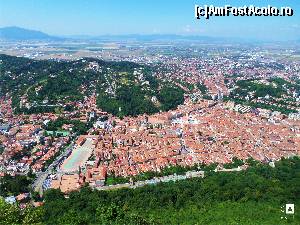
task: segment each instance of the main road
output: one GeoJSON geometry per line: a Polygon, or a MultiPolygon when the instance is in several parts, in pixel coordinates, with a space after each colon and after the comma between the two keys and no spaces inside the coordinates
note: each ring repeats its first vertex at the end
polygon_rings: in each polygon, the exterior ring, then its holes
{"type": "Polygon", "coordinates": [[[40,193],[41,196],[43,194],[43,190],[42,186],[47,177],[51,174],[53,169],[57,169],[56,168],[60,162],[72,152],[74,145],[74,143],[71,144],[71,145],[67,147],[65,151],[56,158],[48,167],[45,172],[41,172],[37,174],[37,178],[34,181],[32,185],[33,190],[40,193]]]}

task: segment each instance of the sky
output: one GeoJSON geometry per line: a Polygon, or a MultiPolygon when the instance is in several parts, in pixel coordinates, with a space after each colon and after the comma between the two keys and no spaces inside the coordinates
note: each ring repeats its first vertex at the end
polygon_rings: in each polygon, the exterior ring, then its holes
{"type": "Polygon", "coordinates": [[[58,36],[71,35],[140,34],[170,34],[193,35],[220,37],[229,37],[249,39],[270,40],[300,40],[300,0],[0,0],[0,27],[15,26],[32,29],[39,30],[49,34],[58,36]],[[252,5],[261,7],[270,5],[278,7],[289,6],[294,9],[294,15],[290,17],[213,17],[208,20],[196,20],[194,14],[194,9],[195,5],[207,5],[222,6],[226,5],[237,6],[252,5]]]}

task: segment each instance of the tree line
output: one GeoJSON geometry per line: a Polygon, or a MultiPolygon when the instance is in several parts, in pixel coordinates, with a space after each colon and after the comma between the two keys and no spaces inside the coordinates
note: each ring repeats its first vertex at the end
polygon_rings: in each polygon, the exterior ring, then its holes
{"type": "Polygon", "coordinates": [[[275,163],[275,169],[267,164],[263,164],[253,160],[248,162],[251,166],[247,170],[238,172],[207,172],[206,178],[196,178],[154,185],[150,185],[134,189],[122,189],[110,191],[99,191],[84,187],[79,191],[72,191],[67,199],[59,190],[48,190],[44,196],[44,206],[32,210],[27,216],[21,209],[14,213],[16,209],[9,209],[0,204],[0,215],[6,214],[16,216],[15,221],[23,221],[29,217],[36,223],[47,224],[162,224],[239,224],[247,225],[276,224],[300,224],[300,214],[296,211],[295,216],[288,216],[281,212],[283,206],[288,203],[300,204],[300,157],[288,158],[275,163]]]}

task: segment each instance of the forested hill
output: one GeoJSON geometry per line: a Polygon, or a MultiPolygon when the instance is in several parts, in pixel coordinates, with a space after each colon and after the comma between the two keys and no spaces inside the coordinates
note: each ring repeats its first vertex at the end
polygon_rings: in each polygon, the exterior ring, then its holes
{"type": "Polygon", "coordinates": [[[144,113],[153,113],[162,110],[168,110],[174,108],[183,102],[183,90],[173,84],[159,80],[153,75],[153,68],[146,66],[130,62],[109,62],[97,59],[93,59],[89,58],[73,61],[34,60],[26,58],[9,56],[1,54],[0,57],[0,96],[8,93],[13,97],[13,101],[16,112],[43,112],[43,107],[51,105],[64,105],[69,102],[79,101],[95,92],[96,92],[98,97],[97,102],[99,107],[106,111],[118,116],[132,115],[136,115],[144,113]]]}
{"type": "MultiPolygon", "coordinates": [[[[299,207],[300,201],[300,161],[299,157],[284,159],[275,163],[275,168],[249,159],[250,168],[244,171],[236,172],[206,172],[205,178],[197,178],[142,187],[134,189],[123,189],[111,191],[98,191],[85,187],[78,191],[71,192],[68,199],[58,190],[48,190],[44,196],[44,205],[40,207],[21,210],[14,205],[5,204],[0,198],[0,224],[70,224],[74,225],[93,224],[178,224],[229,225],[300,225],[300,219],[299,207]],[[285,215],[285,206],[288,202],[295,204],[295,215],[285,215]]],[[[210,171],[205,166],[203,170],[210,171]]]]}

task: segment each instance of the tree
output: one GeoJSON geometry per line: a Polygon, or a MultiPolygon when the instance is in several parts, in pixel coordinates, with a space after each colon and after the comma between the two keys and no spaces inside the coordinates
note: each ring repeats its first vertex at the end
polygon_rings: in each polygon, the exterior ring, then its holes
{"type": "Polygon", "coordinates": [[[42,225],[42,220],[44,216],[44,208],[42,207],[33,208],[31,207],[27,207],[25,210],[23,217],[24,217],[22,223],[22,224],[26,225],[30,224],[31,225],[42,225]]]}
{"type": "Polygon", "coordinates": [[[9,204],[4,201],[4,199],[0,198],[0,224],[3,225],[11,225],[16,224],[14,225],[20,224],[21,220],[20,213],[18,207],[14,204],[9,204]]]}
{"type": "Polygon", "coordinates": [[[17,175],[14,177],[11,176],[6,174],[4,177],[0,178],[0,184],[1,182],[0,189],[1,196],[13,195],[17,195],[21,193],[25,193],[30,191],[30,187],[31,181],[28,177],[20,175],[17,175]]]}
{"type": "Polygon", "coordinates": [[[163,86],[159,93],[158,98],[158,99],[162,104],[161,108],[163,109],[161,110],[167,111],[176,108],[176,107],[184,102],[184,92],[181,88],[177,87],[167,86],[163,86]]]}
{"type": "Polygon", "coordinates": [[[70,209],[72,210],[69,210],[60,217],[58,219],[58,224],[68,224],[77,225],[88,224],[88,223],[84,217],[85,216],[79,213],[80,212],[73,210],[75,209],[70,209]]]}
{"type": "Polygon", "coordinates": [[[47,202],[62,200],[64,200],[64,194],[59,190],[61,189],[48,189],[50,190],[46,190],[44,194],[44,200],[47,202]]]}
{"type": "Polygon", "coordinates": [[[121,208],[114,204],[112,204],[109,206],[99,205],[96,210],[96,220],[101,224],[113,224],[113,223],[124,219],[124,214],[121,209],[121,208]]]}

